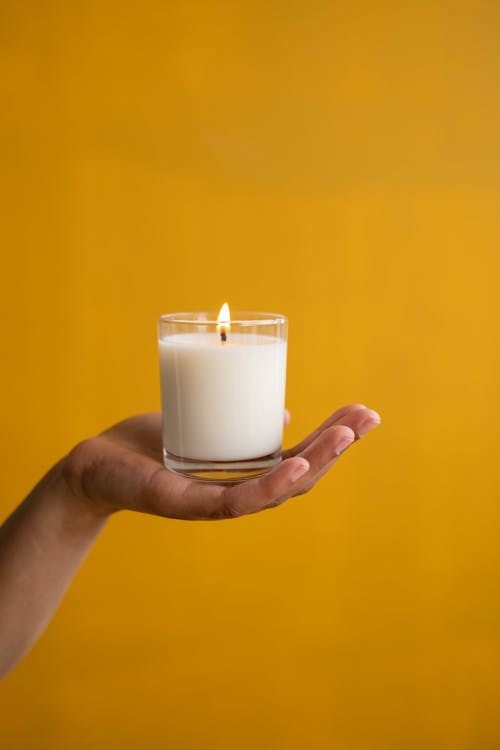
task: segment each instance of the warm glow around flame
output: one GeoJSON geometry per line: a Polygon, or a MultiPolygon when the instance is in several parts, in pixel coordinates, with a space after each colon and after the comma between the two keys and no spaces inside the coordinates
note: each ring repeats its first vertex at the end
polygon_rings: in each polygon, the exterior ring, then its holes
{"type": "Polygon", "coordinates": [[[219,313],[218,318],[217,330],[219,333],[223,332],[227,333],[230,329],[230,313],[229,308],[227,303],[224,303],[219,313]]]}

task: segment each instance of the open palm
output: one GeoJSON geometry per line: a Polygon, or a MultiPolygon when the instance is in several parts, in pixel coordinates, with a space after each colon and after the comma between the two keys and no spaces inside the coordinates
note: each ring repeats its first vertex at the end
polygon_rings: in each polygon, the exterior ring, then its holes
{"type": "Polygon", "coordinates": [[[301,443],[284,453],[282,462],[265,475],[237,484],[204,483],[174,473],[164,468],[162,460],[161,433],[161,415],[157,413],[143,414],[126,419],[99,435],[77,445],[64,461],[64,475],[73,492],[104,515],[121,509],[135,510],[166,517],[190,520],[204,520],[234,518],[278,505],[293,496],[307,492],[335,463],[343,451],[358,438],[370,431],[380,423],[379,415],[361,404],[354,404],[339,409],[301,443]]]}

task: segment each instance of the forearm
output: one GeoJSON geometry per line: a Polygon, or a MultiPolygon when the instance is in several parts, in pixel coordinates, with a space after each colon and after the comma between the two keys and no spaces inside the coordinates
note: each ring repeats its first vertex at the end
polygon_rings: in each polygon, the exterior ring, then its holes
{"type": "Polygon", "coordinates": [[[106,522],[107,515],[97,514],[93,508],[71,492],[63,476],[63,463],[59,462],[40,482],[0,528],[0,678],[4,676],[26,653],[46,627],[80,565],[106,522]]]}

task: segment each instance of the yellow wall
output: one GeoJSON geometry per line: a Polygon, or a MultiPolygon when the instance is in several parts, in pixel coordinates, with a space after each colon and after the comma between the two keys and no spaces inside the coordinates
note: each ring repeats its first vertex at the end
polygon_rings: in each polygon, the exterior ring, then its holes
{"type": "Polygon", "coordinates": [[[0,688],[2,750],[154,749],[334,750],[490,749],[500,747],[500,598],[498,430],[500,5],[493,0],[398,2],[260,0],[144,2],[4,0],[0,12],[0,96],[2,366],[1,511],[6,516],[49,465],[77,441],[132,413],[159,408],[155,324],[160,312],[217,307],[227,298],[234,308],[272,309],[290,315],[289,406],[294,415],[288,442],[296,440],[337,405],[360,400],[381,410],[384,426],[356,447],[312,494],[269,513],[232,522],[196,524],[125,514],[112,519],[43,639],[0,688]]]}

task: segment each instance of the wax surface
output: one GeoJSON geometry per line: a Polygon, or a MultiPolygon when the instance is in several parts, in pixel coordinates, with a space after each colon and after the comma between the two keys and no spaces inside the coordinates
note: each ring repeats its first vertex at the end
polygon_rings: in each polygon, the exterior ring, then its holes
{"type": "Polygon", "coordinates": [[[282,440],[286,369],[286,343],[276,337],[230,332],[224,344],[215,333],[176,334],[159,341],[163,412],[163,429],[164,445],[168,452],[185,458],[213,461],[245,460],[268,455],[280,449],[282,440]]]}

